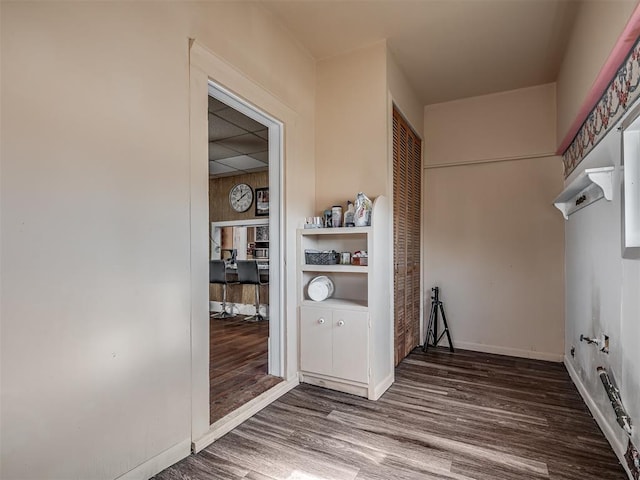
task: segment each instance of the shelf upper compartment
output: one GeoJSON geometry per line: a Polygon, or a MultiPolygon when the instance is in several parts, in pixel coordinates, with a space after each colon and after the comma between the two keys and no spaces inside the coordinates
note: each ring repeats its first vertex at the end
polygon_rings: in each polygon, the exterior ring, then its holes
{"type": "Polygon", "coordinates": [[[302,271],[319,272],[326,272],[359,273],[368,273],[368,266],[348,265],[337,264],[331,265],[318,265],[304,264],[300,267],[302,271]]]}
{"type": "Polygon", "coordinates": [[[306,236],[317,235],[347,235],[368,234],[372,232],[372,227],[340,227],[336,228],[307,228],[309,229],[302,228],[297,231],[302,235],[306,236]]]}
{"type": "Polygon", "coordinates": [[[578,210],[587,206],[603,197],[610,201],[612,198],[612,176],[614,169],[613,165],[605,167],[593,168],[586,169],[572,181],[554,201],[554,205],[561,211],[565,219],[570,215],[578,210]]]}

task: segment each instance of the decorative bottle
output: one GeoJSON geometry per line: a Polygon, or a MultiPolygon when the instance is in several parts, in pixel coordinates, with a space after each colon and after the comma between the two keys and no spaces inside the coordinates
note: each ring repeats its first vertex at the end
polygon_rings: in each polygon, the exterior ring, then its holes
{"type": "Polygon", "coordinates": [[[352,203],[349,199],[347,202],[347,210],[345,211],[344,218],[344,226],[347,227],[353,227],[355,226],[354,219],[355,210],[353,202],[352,203]]]}

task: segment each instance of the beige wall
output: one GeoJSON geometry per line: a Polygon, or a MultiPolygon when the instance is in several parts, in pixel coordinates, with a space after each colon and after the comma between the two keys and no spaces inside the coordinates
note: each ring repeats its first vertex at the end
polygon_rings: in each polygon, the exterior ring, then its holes
{"type": "Polygon", "coordinates": [[[424,117],[422,104],[388,49],[385,40],[371,46],[320,61],[317,65],[316,120],[316,213],[336,204],[345,206],[348,199],[354,199],[358,191],[363,191],[371,198],[381,195],[392,196],[390,180],[391,154],[391,101],[395,103],[419,135],[422,131],[424,117]]]}
{"type": "MultiPolygon", "coordinates": [[[[393,102],[404,117],[409,123],[417,135],[421,137],[424,127],[424,107],[412,86],[408,82],[404,74],[400,69],[392,53],[388,49],[387,54],[387,74],[388,88],[393,102]]],[[[391,116],[391,112],[387,115],[391,116]]]]}
{"type": "Polygon", "coordinates": [[[427,143],[425,161],[426,165],[432,165],[516,157],[526,155],[553,154],[555,150],[555,84],[539,86],[438,104],[430,105],[425,108],[425,139],[427,143]]]}
{"type": "Polygon", "coordinates": [[[372,198],[388,192],[387,115],[386,45],[384,41],[372,46],[318,62],[317,66],[316,109],[316,212],[336,204],[346,205],[347,199],[353,199],[360,190],[372,198]]]}
{"type": "Polygon", "coordinates": [[[286,188],[284,194],[296,204],[285,210],[286,238],[293,239],[294,218],[314,206],[314,62],[262,8],[242,3],[1,3],[2,104],[1,185],[2,279],[1,294],[2,434],[0,478],[116,478],[166,451],[188,452],[191,435],[191,403],[190,292],[189,37],[198,40],[296,112],[295,139],[285,125],[288,145],[296,145],[295,155],[285,159],[286,188]]]}
{"type": "Polygon", "coordinates": [[[637,0],[617,0],[615,1],[592,1],[582,2],[574,25],[557,81],[558,102],[557,107],[557,139],[558,143],[562,142],[581,107],[598,74],[606,61],[637,3],[637,0]]]}
{"type": "MultiPolygon", "coordinates": [[[[544,157],[456,166],[442,166],[426,169],[425,202],[425,289],[440,286],[455,345],[462,348],[528,357],[561,360],[563,348],[563,219],[551,203],[562,187],[562,169],[559,157],[544,157]]],[[[428,164],[436,165],[530,156],[546,155],[555,146],[554,111],[554,85],[535,87],[425,107],[425,156],[428,164]]]]}

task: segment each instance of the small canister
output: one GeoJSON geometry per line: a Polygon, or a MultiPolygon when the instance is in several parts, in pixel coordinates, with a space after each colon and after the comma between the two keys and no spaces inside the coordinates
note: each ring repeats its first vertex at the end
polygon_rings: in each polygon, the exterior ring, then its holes
{"type": "Polygon", "coordinates": [[[341,255],[340,259],[340,263],[344,265],[350,265],[351,263],[351,256],[350,252],[342,252],[341,255]]]}
{"type": "Polygon", "coordinates": [[[341,206],[333,206],[331,210],[332,214],[332,227],[341,227],[342,225],[343,213],[342,214],[343,211],[341,206]]]}
{"type": "Polygon", "coordinates": [[[328,210],[324,210],[323,216],[324,224],[324,228],[328,228],[332,227],[332,214],[331,210],[326,209],[328,210]]]}

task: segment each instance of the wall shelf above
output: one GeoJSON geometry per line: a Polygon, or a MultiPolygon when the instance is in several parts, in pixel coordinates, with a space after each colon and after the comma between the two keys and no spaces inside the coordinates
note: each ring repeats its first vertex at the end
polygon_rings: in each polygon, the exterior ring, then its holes
{"type": "Polygon", "coordinates": [[[554,201],[554,206],[561,211],[565,219],[573,213],[604,197],[607,200],[611,201],[613,192],[612,183],[612,176],[614,169],[613,165],[605,167],[593,168],[586,169],[572,181],[554,201]]]}

